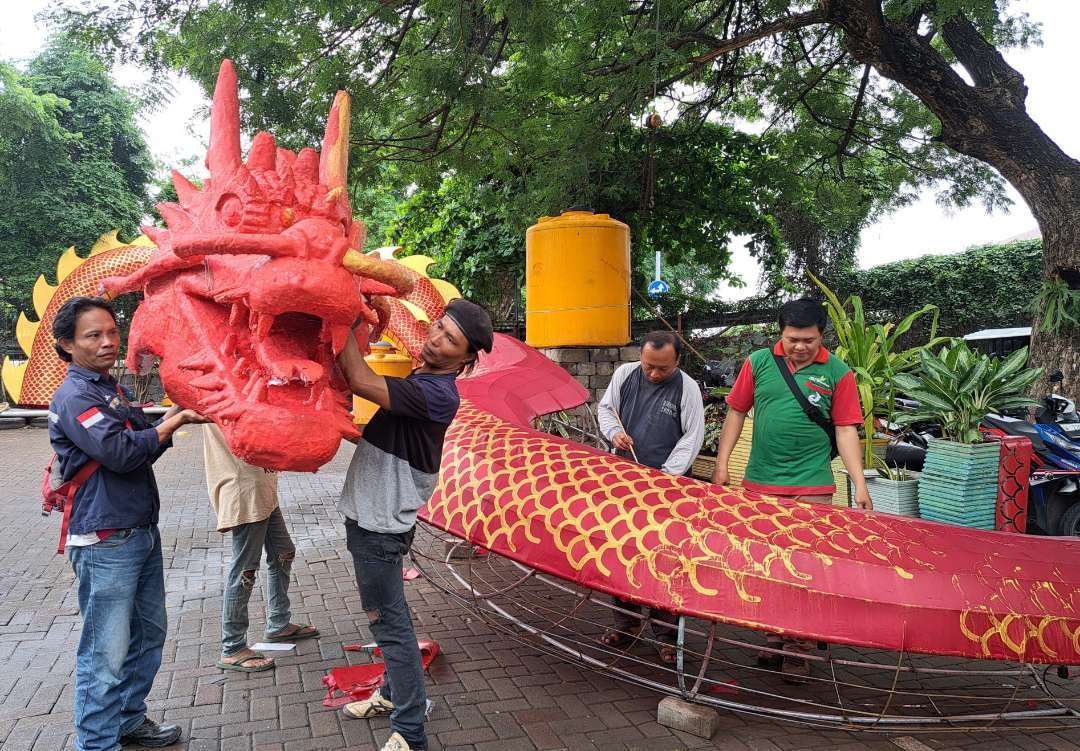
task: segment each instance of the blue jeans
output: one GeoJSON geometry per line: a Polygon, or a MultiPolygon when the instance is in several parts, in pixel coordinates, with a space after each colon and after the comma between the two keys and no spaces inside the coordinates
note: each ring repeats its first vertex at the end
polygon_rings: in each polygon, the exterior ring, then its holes
{"type": "Polygon", "coordinates": [[[384,683],[380,690],[382,696],[394,703],[394,709],[389,718],[392,730],[399,733],[414,750],[427,748],[424,724],[427,703],[421,657],[404,592],[401,560],[411,547],[414,531],[398,534],[372,532],[359,527],[352,519],[345,519],[347,548],[352,555],[362,606],[368,616],[370,629],[381,651],[385,667],[384,683]]]}
{"type": "Polygon", "coordinates": [[[267,601],[267,617],[266,632],[271,633],[281,631],[289,625],[291,606],[288,594],[295,549],[279,507],[265,520],[241,525],[231,529],[233,556],[224,594],[222,609],[222,656],[230,656],[247,648],[247,632],[249,623],[248,606],[262,552],[266,551],[267,573],[266,593],[267,601]]]}
{"type": "Polygon", "coordinates": [[[146,715],[145,701],[160,666],[167,625],[161,544],[157,525],[119,530],[105,540],[90,546],[68,548],[68,556],[78,580],[78,598],[83,624],[77,652],[74,707],[77,751],[120,751],[120,736],[141,727],[146,715]]]}

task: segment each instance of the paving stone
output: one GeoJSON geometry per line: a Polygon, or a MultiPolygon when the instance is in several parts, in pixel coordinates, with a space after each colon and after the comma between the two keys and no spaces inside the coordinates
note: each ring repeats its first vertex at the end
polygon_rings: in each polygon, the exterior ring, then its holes
{"type": "MultiPolygon", "coordinates": [[[[323,634],[318,640],[300,642],[294,652],[276,653],[277,669],[259,674],[224,673],[214,666],[219,650],[222,581],[231,556],[229,538],[216,532],[205,490],[199,430],[183,430],[155,467],[162,498],[161,523],[169,630],[162,665],[148,703],[151,717],[180,723],[185,738],[171,749],[184,751],[375,751],[389,736],[388,720],[353,721],[323,706],[322,676],[333,666],[371,662],[366,654],[342,651],[344,645],[371,641],[335,504],[351,454],[349,444],[317,474],[281,473],[281,507],[298,548],[291,594],[295,619],[316,624],[323,634]]],[[[735,751],[808,751],[812,749],[902,749],[887,736],[808,731],[802,727],[721,712],[722,726],[710,741],[666,728],[655,722],[659,695],[543,654],[496,631],[421,578],[406,585],[421,637],[439,640],[443,652],[429,670],[427,686],[435,707],[428,725],[431,751],[630,751],[682,751],[696,747],[735,751]]],[[[0,572],[0,747],[5,751],[65,751],[73,748],[72,719],[74,654],[80,630],[71,569],[63,558],[54,554],[59,519],[40,517],[38,473],[50,454],[46,430],[30,428],[0,431],[0,572]]],[[[970,736],[956,734],[918,735],[919,741],[935,751],[947,748],[1080,750],[1080,729],[1057,729],[1053,732],[970,736]]],[[[265,575],[261,572],[251,599],[249,641],[261,640],[265,626],[265,575]]],[[[599,362],[637,359],[638,348],[610,349],[599,362]]]]}

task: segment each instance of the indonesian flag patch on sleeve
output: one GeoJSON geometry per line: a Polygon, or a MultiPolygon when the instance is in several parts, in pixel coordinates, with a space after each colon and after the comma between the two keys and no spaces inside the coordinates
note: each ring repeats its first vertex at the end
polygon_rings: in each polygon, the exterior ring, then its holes
{"type": "Polygon", "coordinates": [[[78,422],[87,430],[105,419],[105,415],[96,407],[92,407],[77,417],[78,422]]]}

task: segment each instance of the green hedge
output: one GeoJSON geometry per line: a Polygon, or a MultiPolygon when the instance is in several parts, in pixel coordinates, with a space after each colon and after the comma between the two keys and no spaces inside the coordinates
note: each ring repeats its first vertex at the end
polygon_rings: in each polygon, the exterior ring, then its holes
{"type": "MultiPolygon", "coordinates": [[[[931,255],[882,265],[849,274],[837,284],[840,295],[860,294],[867,310],[876,318],[895,320],[927,303],[937,304],[941,312],[939,334],[960,336],[980,329],[1030,325],[1033,318],[1031,304],[1042,283],[1043,265],[1041,240],[1030,240],[1001,245],[983,245],[952,255],[931,255]]],[[[915,336],[924,336],[926,331],[918,331],[915,336]]]]}

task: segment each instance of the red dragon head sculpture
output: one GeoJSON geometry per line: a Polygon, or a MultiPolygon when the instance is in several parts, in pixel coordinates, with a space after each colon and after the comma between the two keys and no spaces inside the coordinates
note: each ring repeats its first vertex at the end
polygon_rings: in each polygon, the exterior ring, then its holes
{"type": "Polygon", "coordinates": [[[239,107],[236,75],[230,60],[221,64],[212,107],[210,147],[205,161],[211,176],[200,189],[174,170],[173,179],[180,202],[158,204],[169,229],[143,228],[158,246],[147,266],[128,276],[105,279],[102,292],[111,297],[140,288],[146,293],[132,323],[127,367],[145,373],[156,354],[164,387],[176,403],[201,411],[220,425],[234,453],[250,463],[273,469],[313,471],[332,457],[343,438],[357,435],[348,411],[351,398],[334,362],[355,322],[362,345],[381,332],[389,313],[384,296],[408,293],[414,274],[395,262],[361,254],[366,227],[352,218],[346,189],[349,119],[349,96],[339,91],[330,112],[321,154],[310,148],[296,154],[277,147],[270,133],[256,134],[245,162],[241,156],[239,107]]]}

